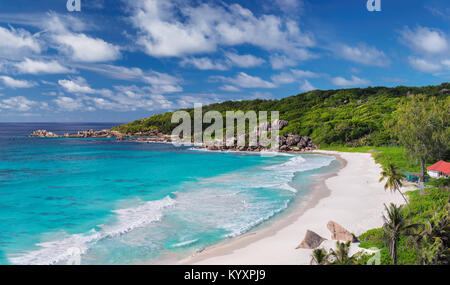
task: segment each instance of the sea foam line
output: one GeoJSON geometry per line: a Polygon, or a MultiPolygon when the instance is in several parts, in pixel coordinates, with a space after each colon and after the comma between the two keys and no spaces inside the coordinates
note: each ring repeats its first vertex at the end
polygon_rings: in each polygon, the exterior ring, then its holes
{"type": "Polygon", "coordinates": [[[44,242],[35,244],[41,248],[17,255],[12,255],[8,258],[13,264],[30,265],[50,265],[60,263],[72,257],[74,253],[81,255],[86,253],[91,245],[103,239],[118,236],[129,232],[137,228],[143,227],[154,222],[160,221],[163,216],[162,210],[175,204],[177,202],[168,196],[162,200],[150,201],[146,202],[136,207],[114,210],[117,215],[117,221],[115,225],[101,225],[99,231],[94,229],[85,234],[73,234],[63,239],[55,241],[44,242]]]}

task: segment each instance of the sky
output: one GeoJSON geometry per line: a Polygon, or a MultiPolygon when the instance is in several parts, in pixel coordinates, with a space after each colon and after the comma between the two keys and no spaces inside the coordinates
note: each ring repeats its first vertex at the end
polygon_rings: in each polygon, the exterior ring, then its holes
{"type": "Polygon", "coordinates": [[[236,0],[232,1],[172,0],[80,0],[82,11],[68,11],[67,0],[0,0],[0,122],[126,122],[146,117],[156,113],[191,107],[196,103],[207,104],[231,100],[277,99],[317,89],[335,89],[374,86],[424,86],[448,82],[450,77],[450,4],[448,0],[380,0],[381,11],[367,11],[367,0],[236,0]]]}

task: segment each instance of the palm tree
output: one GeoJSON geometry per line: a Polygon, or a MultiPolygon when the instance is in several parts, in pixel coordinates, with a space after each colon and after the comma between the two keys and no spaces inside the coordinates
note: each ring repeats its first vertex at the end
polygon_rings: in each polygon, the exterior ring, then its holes
{"type": "Polygon", "coordinates": [[[383,167],[383,171],[380,173],[381,177],[378,182],[382,182],[385,178],[387,179],[385,184],[384,187],[385,190],[389,189],[392,192],[398,191],[401,195],[405,201],[408,207],[409,211],[410,220],[412,220],[411,213],[411,209],[408,200],[400,190],[400,188],[403,186],[402,181],[403,177],[404,179],[404,175],[400,173],[400,172],[399,168],[392,163],[389,163],[387,167],[383,167]]]}
{"type": "Polygon", "coordinates": [[[384,224],[383,226],[385,235],[388,239],[389,251],[391,257],[395,265],[397,264],[397,255],[398,243],[399,239],[402,234],[408,234],[411,229],[418,226],[415,224],[407,224],[403,214],[403,205],[397,206],[395,204],[391,203],[388,208],[385,203],[384,206],[388,215],[386,216],[383,215],[384,224]]]}
{"type": "Polygon", "coordinates": [[[320,265],[324,265],[328,263],[328,256],[327,251],[323,248],[319,248],[321,249],[315,249],[312,254],[312,258],[310,264],[313,265],[313,264],[320,265]]]}
{"type": "Polygon", "coordinates": [[[333,262],[331,262],[331,264],[338,265],[348,265],[357,264],[357,261],[362,252],[359,252],[351,256],[349,255],[351,243],[351,241],[343,242],[339,242],[339,240],[336,244],[337,250],[331,249],[330,252],[329,256],[333,258],[333,262]]]}

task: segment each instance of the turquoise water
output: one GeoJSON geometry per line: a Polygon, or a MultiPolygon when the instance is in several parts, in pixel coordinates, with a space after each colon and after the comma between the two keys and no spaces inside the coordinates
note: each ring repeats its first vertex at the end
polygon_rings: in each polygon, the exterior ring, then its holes
{"type": "Polygon", "coordinates": [[[310,178],[332,162],[332,157],[316,155],[288,156],[265,156],[241,153],[222,153],[193,150],[187,147],[178,148],[168,144],[151,144],[128,142],[117,142],[112,139],[48,139],[27,137],[31,130],[42,128],[61,133],[84,129],[99,129],[112,127],[107,124],[0,124],[0,225],[0,264],[65,264],[80,254],[82,264],[129,264],[160,260],[166,258],[178,258],[228,238],[242,234],[287,208],[290,202],[305,195],[310,178]]]}

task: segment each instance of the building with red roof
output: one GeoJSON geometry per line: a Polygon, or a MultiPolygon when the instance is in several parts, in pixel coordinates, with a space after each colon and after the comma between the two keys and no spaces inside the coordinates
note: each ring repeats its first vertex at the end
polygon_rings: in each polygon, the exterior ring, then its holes
{"type": "Polygon", "coordinates": [[[428,167],[427,168],[427,172],[429,176],[434,178],[449,177],[450,175],[450,163],[442,160],[428,167]]]}

